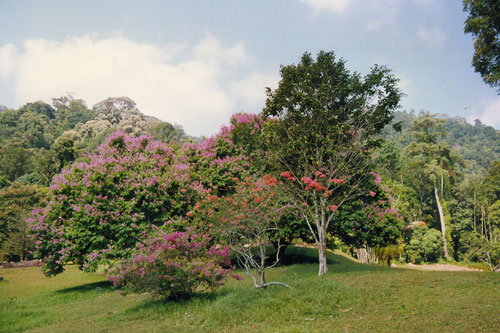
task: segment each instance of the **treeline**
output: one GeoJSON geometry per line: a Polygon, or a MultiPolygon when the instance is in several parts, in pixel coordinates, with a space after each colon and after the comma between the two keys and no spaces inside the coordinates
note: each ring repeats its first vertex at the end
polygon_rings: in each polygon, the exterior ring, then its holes
{"type": "MultiPolygon", "coordinates": [[[[357,252],[363,256],[372,252],[372,260],[383,258],[398,258],[413,262],[436,261],[442,259],[476,262],[486,262],[494,267],[500,257],[500,135],[498,131],[477,121],[472,125],[459,118],[451,118],[426,113],[396,112],[393,124],[400,124],[402,131],[395,131],[392,126],[386,128],[382,136],[384,143],[373,154],[377,172],[382,175],[382,182],[392,197],[391,208],[397,209],[403,218],[404,230],[402,239],[396,244],[378,249],[367,248],[367,253],[334,239],[328,244],[357,252]]],[[[49,186],[54,176],[85,154],[94,151],[113,130],[107,130],[89,139],[77,141],[68,134],[96,116],[95,112],[87,107],[84,101],[67,98],[54,99],[53,105],[40,102],[29,103],[16,110],[5,110],[0,113],[0,206],[0,260],[19,260],[29,258],[33,245],[26,235],[26,221],[34,207],[44,207],[47,203],[49,186]]],[[[160,123],[148,131],[153,137],[164,142],[189,140],[182,131],[168,123],[160,123]]],[[[213,178],[215,174],[205,174],[200,180],[213,178]]]]}
{"type": "Polygon", "coordinates": [[[408,261],[434,261],[443,258],[465,261],[485,262],[495,266],[500,258],[500,200],[500,164],[499,160],[500,142],[499,132],[477,120],[474,125],[466,123],[463,119],[443,117],[425,112],[418,114],[399,111],[394,119],[401,124],[402,132],[397,132],[388,128],[384,135],[386,140],[381,148],[375,154],[378,170],[383,176],[384,181],[395,197],[394,205],[403,216],[405,221],[404,248],[402,252],[408,261]]]}

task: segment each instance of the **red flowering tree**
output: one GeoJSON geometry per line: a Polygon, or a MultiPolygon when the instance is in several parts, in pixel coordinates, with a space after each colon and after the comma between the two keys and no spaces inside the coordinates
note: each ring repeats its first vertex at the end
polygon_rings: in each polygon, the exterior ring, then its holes
{"type": "MultiPolygon", "coordinates": [[[[242,113],[236,113],[231,117],[229,126],[222,126],[219,133],[196,144],[188,143],[183,146],[182,153],[190,168],[190,178],[199,182],[207,189],[220,196],[225,195],[231,195],[241,179],[249,177],[261,177],[265,174],[272,174],[279,175],[279,165],[276,165],[269,155],[263,133],[266,124],[259,115],[242,113]]],[[[287,246],[297,237],[304,237],[308,231],[302,216],[297,209],[289,206],[287,199],[280,195],[283,206],[287,207],[281,218],[278,229],[271,233],[271,241],[281,262],[287,246]]]]}
{"type": "Polygon", "coordinates": [[[339,223],[337,211],[346,203],[367,194],[375,198],[380,191],[374,182],[374,176],[370,174],[371,167],[369,150],[378,144],[377,136],[393,118],[392,111],[397,109],[401,94],[397,87],[397,81],[387,68],[375,66],[366,77],[347,71],[344,60],[337,60],[332,52],[321,51],[314,60],[309,53],[303,54],[300,64],[281,67],[281,80],[276,90],[268,89],[266,103],[263,113],[264,118],[270,118],[276,120],[268,122],[265,129],[268,147],[283,170],[282,177],[287,180],[287,193],[290,200],[303,209],[304,216],[318,248],[319,254],[319,276],[327,273],[326,248],[327,231],[332,223],[339,223]]]}
{"type": "Polygon", "coordinates": [[[289,288],[287,284],[280,282],[266,282],[265,275],[266,269],[274,266],[279,262],[281,246],[278,239],[278,249],[272,258],[267,258],[266,249],[271,243],[271,238],[279,230],[281,217],[287,213],[288,206],[283,206],[280,196],[282,185],[276,178],[265,175],[262,179],[255,180],[248,178],[244,181],[239,181],[232,195],[219,196],[208,191],[206,199],[195,206],[195,211],[188,215],[197,215],[199,219],[210,223],[206,226],[211,234],[217,235],[218,240],[229,247],[236,256],[238,262],[252,279],[256,288],[265,288],[271,285],[281,285],[289,288]],[[251,271],[255,268],[257,272],[257,277],[251,271]]]}

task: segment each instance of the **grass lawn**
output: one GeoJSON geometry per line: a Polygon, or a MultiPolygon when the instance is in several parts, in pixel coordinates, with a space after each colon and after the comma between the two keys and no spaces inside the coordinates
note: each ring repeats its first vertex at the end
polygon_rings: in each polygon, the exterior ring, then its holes
{"type": "Polygon", "coordinates": [[[154,302],[148,294],[121,296],[116,294],[102,275],[81,273],[75,266],[68,267],[65,273],[54,278],[45,278],[36,267],[0,269],[0,275],[5,278],[0,283],[0,332],[30,331],[45,332],[287,332],[500,332],[500,274],[485,272],[431,272],[361,265],[338,253],[329,253],[329,273],[321,278],[317,276],[316,251],[308,248],[291,248],[287,250],[288,259],[297,263],[269,270],[267,281],[277,280],[290,284],[294,289],[272,286],[265,290],[255,290],[249,278],[242,281],[229,281],[213,294],[203,294],[181,302],[154,302]]]}

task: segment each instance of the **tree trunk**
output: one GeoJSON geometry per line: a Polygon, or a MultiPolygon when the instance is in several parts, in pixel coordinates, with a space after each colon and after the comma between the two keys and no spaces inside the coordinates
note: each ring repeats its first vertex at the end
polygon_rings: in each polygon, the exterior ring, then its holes
{"type": "Polygon", "coordinates": [[[444,197],[444,174],[442,171],[441,178],[441,196],[444,197]]]}
{"type": "Polygon", "coordinates": [[[327,260],[326,253],[327,255],[326,240],[326,228],[322,226],[319,229],[318,242],[317,246],[318,246],[319,265],[319,269],[318,276],[321,276],[327,273],[328,270],[327,265],[327,260]]]}
{"type": "Polygon", "coordinates": [[[446,260],[449,260],[448,250],[447,248],[446,229],[445,220],[443,211],[438,194],[438,191],[436,186],[434,186],[435,197],[439,214],[440,221],[443,241],[444,255],[446,260]]]}
{"type": "Polygon", "coordinates": [[[262,288],[266,288],[265,274],[266,262],[265,248],[264,244],[260,241],[259,240],[260,255],[261,259],[260,270],[260,287],[262,288]]]}
{"type": "Polygon", "coordinates": [[[370,263],[369,260],[367,250],[366,248],[357,248],[356,250],[358,259],[361,263],[365,264],[369,264],[370,263]]]}
{"type": "Polygon", "coordinates": [[[277,262],[276,266],[280,266],[283,264],[284,256],[285,252],[291,241],[286,241],[288,242],[282,241],[284,242],[279,241],[281,242],[273,242],[273,245],[275,252],[273,256],[276,258],[277,262]]]}
{"type": "Polygon", "coordinates": [[[481,205],[481,235],[484,239],[485,237],[485,214],[484,205],[481,205]]]}
{"type": "Polygon", "coordinates": [[[475,188],[474,190],[474,205],[473,218],[473,222],[474,232],[477,232],[476,227],[477,223],[476,222],[476,208],[477,196],[475,188]]]}

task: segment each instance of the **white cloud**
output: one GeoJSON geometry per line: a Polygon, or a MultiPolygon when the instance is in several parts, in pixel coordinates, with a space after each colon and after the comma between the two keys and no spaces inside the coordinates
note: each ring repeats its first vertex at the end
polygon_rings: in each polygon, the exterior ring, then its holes
{"type": "Polygon", "coordinates": [[[142,112],[183,126],[189,135],[210,135],[217,131],[222,124],[227,123],[230,114],[240,110],[234,110],[234,105],[243,101],[252,105],[265,100],[264,87],[272,83],[273,78],[261,73],[252,73],[240,74],[249,60],[244,46],[241,42],[229,47],[224,45],[215,37],[208,35],[196,45],[175,44],[162,47],[133,41],[122,36],[114,36],[102,38],[96,35],[88,35],[59,42],[42,39],[26,40],[22,48],[17,48],[11,44],[6,44],[0,47],[0,79],[12,80],[17,105],[36,100],[50,101],[51,97],[58,97],[69,91],[73,92],[77,98],[82,98],[92,105],[110,96],[127,96],[133,99],[142,112]],[[261,88],[261,94],[256,93],[261,88]]]}
{"type": "Polygon", "coordinates": [[[14,44],[8,43],[0,47],[0,78],[6,79],[11,76],[15,69],[17,65],[17,58],[18,60],[17,50],[14,44]]]}
{"type": "Polygon", "coordinates": [[[326,10],[331,12],[335,14],[341,14],[345,12],[348,6],[353,0],[300,0],[301,3],[305,3],[312,7],[316,11],[322,11],[326,10]]]}
{"type": "Polygon", "coordinates": [[[448,37],[443,31],[436,27],[430,29],[424,28],[420,28],[417,32],[417,37],[424,43],[432,50],[437,50],[443,47],[445,42],[448,37]]]}
{"type": "Polygon", "coordinates": [[[248,76],[236,82],[232,86],[232,93],[235,97],[244,101],[249,108],[253,108],[264,105],[260,102],[266,100],[263,98],[265,95],[265,87],[269,87],[273,89],[277,87],[278,82],[280,78],[278,74],[272,74],[268,75],[260,73],[253,73],[248,76]]]}
{"type": "Polygon", "coordinates": [[[485,124],[496,128],[500,128],[500,97],[495,97],[490,99],[481,101],[480,103],[471,107],[472,115],[468,116],[467,119],[468,122],[473,124],[476,119],[478,119],[485,124]]]}

